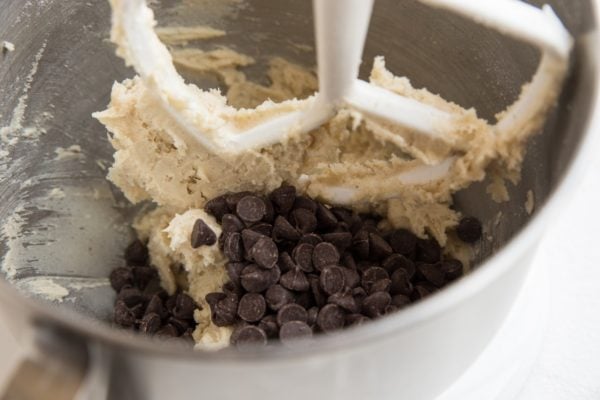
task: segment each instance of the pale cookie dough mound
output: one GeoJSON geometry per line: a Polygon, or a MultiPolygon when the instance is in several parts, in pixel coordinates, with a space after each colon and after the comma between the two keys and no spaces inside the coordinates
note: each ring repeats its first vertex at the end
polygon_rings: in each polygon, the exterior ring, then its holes
{"type": "Polygon", "coordinates": [[[213,217],[198,209],[192,209],[180,214],[172,214],[163,207],[146,214],[135,223],[134,227],[142,240],[148,240],[149,254],[153,264],[158,270],[163,286],[169,294],[173,294],[179,287],[185,288],[187,293],[191,296],[200,308],[194,312],[194,318],[198,325],[193,334],[199,348],[214,350],[227,346],[232,329],[228,327],[218,327],[212,323],[209,307],[205,300],[205,296],[209,293],[219,291],[228,280],[224,266],[227,261],[216,243],[210,246],[202,246],[196,249],[192,248],[190,239],[194,223],[199,219],[203,220],[218,237],[221,233],[221,228],[213,217]]]}
{"type": "Polygon", "coordinates": [[[311,139],[307,136],[259,151],[250,151],[235,158],[225,160],[200,149],[181,146],[171,138],[184,136],[167,116],[161,106],[139,78],[114,84],[110,107],[106,111],[94,114],[112,134],[110,140],[115,150],[115,161],[107,177],[120,188],[131,202],[136,203],[147,200],[179,210],[201,207],[207,200],[229,191],[239,191],[250,190],[269,191],[298,174],[304,150],[311,139]]]}

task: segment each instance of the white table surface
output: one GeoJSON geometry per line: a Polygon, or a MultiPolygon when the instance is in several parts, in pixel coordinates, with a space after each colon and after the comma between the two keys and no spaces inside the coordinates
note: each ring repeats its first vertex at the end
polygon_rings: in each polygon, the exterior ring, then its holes
{"type": "Polygon", "coordinates": [[[536,257],[535,268],[547,268],[551,297],[549,324],[541,353],[532,373],[518,400],[595,400],[600,399],[600,258],[596,252],[600,245],[600,157],[594,163],[587,172],[585,178],[574,197],[572,203],[568,204],[560,218],[551,224],[536,257]]]}
{"type": "MultiPolygon", "coordinates": [[[[598,230],[600,226],[600,206],[600,157],[589,169],[578,191],[559,219],[551,223],[535,261],[535,268],[547,268],[551,295],[549,324],[541,353],[527,382],[517,400],[600,400],[600,257],[596,251],[600,244],[598,230]]],[[[4,323],[0,318],[0,386],[1,388],[23,351],[7,331],[4,323]]]]}

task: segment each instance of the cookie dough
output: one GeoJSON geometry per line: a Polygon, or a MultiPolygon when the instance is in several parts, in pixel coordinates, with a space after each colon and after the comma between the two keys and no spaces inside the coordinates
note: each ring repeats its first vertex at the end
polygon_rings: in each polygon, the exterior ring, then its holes
{"type": "Polygon", "coordinates": [[[190,240],[192,229],[196,220],[201,219],[219,236],[221,232],[221,228],[214,218],[200,209],[192,209],[180,214],[171,212],[168,208],[159,208],[141,216],[134,225],[140,239],[148,241],[149,255],[153,264],[158,270],[163,286],[169,294],[173,294],[178,287],[184,288],[194,299],[201,309],[196,311],[194,316],[198,325],[194,333],[197,342],[197,346],[205,349],[214,350],[228,345],[231,329],[227,327],[218,327],[211,323],[209,307],[205,300],[205,296],[209,293],[220,291],[222,287],[228,280],[227,274],[224,267],[226,260],[217,244],[192,249],[190,240]]]}
{"type": "MultiPolygon", "coordinates": [[[[452,193],[485,176],[485,168],[495,155],[494,148],[495,138],[489,131],[485,122],[478,119],[473,110],[465,110],[423,90],[414,89],[406,78],[397,78],[385,69],[384,59],[377,58],[373,69],[372,82],[462,115],[464,120],[461,139],[452,139],[453,143],[429,143],[421,138],[413,138],[412,145],[405,136],[394,135],[393,128],[382,122],[370,120],[353,111],[343,110],[324,126],[310,133],[289,138],[284,143],[226,158],[197,149],[181,148],[171,139],[173,135],[185,136],[166,116],[161,104],[151,93],[151,89],[139,77],[114,85],[109,109],[94,115],[111,131],[111,142],[115,148],[115,160],[108,177],[123,190],[128,199],[135,203],[147,200],[182,211],[191,208],[201,208],[207,200],[230,191],[271,191],[285,182],[295,185],[314,197],[327,199],[328,188],[341,184],[357,188],[357,196],[362,201],[345,204],[363,211],[375,211],[388,216],[393,225],[406,227],[422,235],[428,231],[444,245],[447,228],[456,224],[459,216],[449,208],[452,193]],[[407,185],[404,189],[396,181],[396,176],[426,162],[434,163],[448,156],[455,157],[449,178],[423,185],[407,185]],[[380,135],[373,134],[374,129],[389,136],[389,141],[382,140],[380,135]],[[390,186],[399,196],[389,199],[390,186]]],[[[277,94],[280,98],[309,92],[317,85],[314,74],[276,58],[271,63],[269,74],[273,84],[266,87],[247,81],[242,74],[231,85],[227,97],[220,95],[222,103],[254,103],[277,94]],[[249,100],[249,94],[260,99],[249,100]]],[[[208,61],[194,62],[204,72],[212,62],[225,80],[234,73],[221,71],[240,66],[239,57],[233,58],[230,50],[210,54],[208,61]],[[218,54],[225,57],[217,62],[218,54]]],[[[237,113],[250,116],[252,111],[241,108],[237,113]]]]}

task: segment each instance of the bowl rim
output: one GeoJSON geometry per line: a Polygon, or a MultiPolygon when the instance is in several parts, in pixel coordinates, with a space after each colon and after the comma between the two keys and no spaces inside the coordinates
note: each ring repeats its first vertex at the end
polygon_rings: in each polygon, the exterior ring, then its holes
{"type": "Polygon", "coordinates": [[[516,261],[540,239],[548,221],[558,214],[575,191],[600,146],[600,135],[593,133],[600,130],[600,92],[599,88],[600,60],[598,23],[600,19],[600,11],[597,2],[592,2],[596,26],[576,41],[591,41],[597,45],[586,48],[585,56],[595,72],[592,77],[590,112],[583,128],[584,132],[572,158],[546,202],[514,237],[495,254],[487,259],[476,269],[463,278],[432,296],[411,306],[394,316],[381,319],[375,322],[329,335],[322,335],[309,346],[293,349],[278,346],[254,353],[194,351],[176,344],[162,343],[158,347],[153,339],[117,330],[90,317],[35,300],[22,294],[5,280],[0,278],[0,299],[6,304],[17,301],[20,307],[27,307],[35,319],[46,320],[86,339],[116,348],[169,358],[190,359],[196,362],[269,362],[313,357],[326,352],[330,354],[355,346],[363,346],[407,328],[417,326],[475,295],[517,265],[516,261]]]}

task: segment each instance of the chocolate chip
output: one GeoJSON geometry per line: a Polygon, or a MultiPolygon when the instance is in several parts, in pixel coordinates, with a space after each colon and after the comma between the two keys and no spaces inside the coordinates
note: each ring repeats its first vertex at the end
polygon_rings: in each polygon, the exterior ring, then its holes
{"type": "Polygon", "coordinates": [[[145,307],[143,303],[141,303],[131,307],[130,308],[130,309],[137,319],[138,319],[142,318],[145,312],[145,307]]]}
{"type": "Polygon", "coordinates": [[[258,223],[251,226],[249,229],[265,236],[271,237],[272,235],[273,226],[271,224],[264,222],[260,223],[258,223]]]}
{"type": "Polygon", "coordinates": [[[293,210],[290,215],[290,221],[292,224],[299,232],[304,234],[313,232],[316,228],[317,222],[315,215],[310,211],[304,208],[299,208],[293,210]]]}
{"type": "Polygon", "coordinates": [[[346,291],[342,292],[339,292],[330,296],[326,302],[337,305],[342,308],[349,312],[354,313],[358,313],[360,310],[358,304],[352,295],[351,291],[346,291]]]}
{"type": "Polygon", "coordinates": [[[239,300],[237,313],[240,318],[245,321],[250,322],[256,322],[263,318],[265,314],[266,310],[266,304],[265,300],[263,296],[257,293],[247,293],[239,300]]]}
{"type": "Polygon", "coordinates": [[[288,271],[298,267],[292,259],[292,257],[286,252],[281,252],[279,256],[278,263],[278,265],[282,273],[288,272],[288,271]]]}
{"type": "MultiPolygon", "coordinates": [[[[388,257],[382,262],[382,266],[390,275],[399,268],[403,268],[408,272],[414,273],[415,269],[415,265],[411,260],[404,256],[400,254],[393,254],[388,257]]],[[[412,275],[408,276],[412,278],[412,275]]]]}
{"type": "Polygon", "coordinates": [[[173,326],[177,329],[179,335],[183,334],[190,329],[190,325],[187,321],[180,319],[172,317],[168,319],[168,324],[172,325],[173,326]]]}
{"type": "Polygon", "coordinates": [[[126,287],[121,290],[117,296],[117,300],[122,300],[128,307],[132,307],[143,302],[144,298],[141,292],[138,288],[126,287]]]}
{"type": "Polygon", "coordinates": [[[237,207],[238,202],[243,198],[249,195],[252,195],[252,193],[247,191],[241,191],[243,192],[231,193],[225,195],[225,199],[229,209],[231,212],[235,212],[237,207]]]}
{"type": "Polygon", "coordinates": [[[250,326],[252,324],[249,324],[243,321],[239,321],[233,326],[233,330],[230,336],[230,343],[231,345],[235,345],[237,341],[237,337],[241,329],[246,326],[250,326]]]}
{"type": "Polygon", "coordinates": [[[112,287],[116,292],[120,292],[122,288],[133,283],[133,271],[131,268],[123,267],[119,267],[111,271],[109,278],[110,283],[112,287]]]}
{"type": "Polygon", "coordinates": [[[282,325],[279,333],[279,337],[281,341],[284,345],[297,345],[304,342],[306,340],[311,338],[313,333],[311,328],[307,323],[300,321],[291,321],[282,325]]]}
{"type": "Polygon", "coordinates": [[[391,297],[389,293],[385,292],[377,292],[370,295],[365,298],[362,305],[363,313],[367,316],[371,318],[376,318],[380,316],[385,314],[385,310],[387,306],[391,304],[391,297]]]}
{"type": "Polygon", "coordinates": [[[160,279],[157,277],[150,280],[144,289],[142,293],[145,298],[149,299],[156,295],[165,300],[168,296],[165,290],[161,287],[160,279]]]}
{"type": "Polygon", "coordinates": [[[332,244],[341,252],[345,251],[352,243],[352,234],[348,232],[334,232],[330,233],[322,234],[322,239],[326,242],[328,242],[332,244]]]}
{"type": "Polygon", "coordinates": [[[231,235],[231,232],[224,232],[224,231],[219,235],[218,240],[218,245],[219,249],[223,250],[224,244],[224,243],[228,237],[229,236],[231,235]]]}
{"type": "Polygon", "coordinates": [[[359,307],[360,308],[361,308],[365,298],[367,297],[367,293],[366,292],[361,286],[352,289],[352,294],[359,307]]]}
{"type": "Polygon", "coordinates": [[[307,312],[307,324],[312,327],[316,324],[317,316],[318,316],[319,308],[317,307],[311,307],[307,312]]]}
{"type": "Polygon", "coordinates": [[[290,271],[289,271],[281,276],[280,283],[282,286],[290,290],[297,291],[305,291],[309,289],[310,285],[308,280],[304,272],[299,269],[295,269],[290,271]]]}
{"type": "Polygon", "coordinates": [[[390,245],[379,235],[375,233],[369,233],[369,256],[376,260],[380,260],[385,258],[391,255],[393,251],[390,245]]]}
{"type": "Polygon", "coordinates": [[[261,198],[265,205],[265,214],[263,218],[263,221],[269,224],[272,224],[274,220],[275,216],[275,212],[273,204],[271,200],[267,197],[262,196],[261,198]]]}
{"type": "Polygon", "coordinates": [[[306,323],[308,319],[308,315],[306,309],[297,304],[291,303],[285,305],[278,311],[277,316],[277,323],[281,326],[288,322],[293,321],[298,321],[306,323]]]}
{"type": "Polygon", "coordinates": [[[318,235],[314,233],[309,233],[311,234],[306,234],[302,236],[298,242],[298,244],[304,244],[302,243],[310,244],[314,246],[315,246],[323,241],[321,237],[318,235]]]}
{"type": "Polygon", "coordinates": [[[141,289],[145,289],[148,284],[149,284],[151,280],[156,279],[158,276],[156,269],[152,267],[146,266],[136,266],[132,268],[133,276],[133,284],[141,289]]]}
{"type": "Polygon", "coordinates": [[[413,288],[407,273],[404,269],[400,268],[393,272],[391,276],[391,283],[390,292],[395,295],[396,294],[410,295],[413,289],[413,288]]]}
{"type": "Polygon", "coordinates": [[[357,265],[357,272],[358,270],[361,274],[368,269],[372,267],[376,267],[380,266],[376,263],[371,261],[360,261],[357,265]]]}
{"type": "Polygon", "coordinates": [[[165,301],[165,307],[168,313],[172,314],[176,304],[177,297],[177,293],[168,297],[165,301]]]}
{"type": "Polygon", "coordinates": [[[212,229],[201,219],[197,219],[193,227],[191,235],[191,244],[192,248],[197,248],[204,245],[210,246],[216,243],[217,239],[216,235],[212,229]]]}
{"type": "Polygon", "coordinates": [[[139,328],[140,332],[148,334],[154,334],[160,329],[161,325],[161,318],[158,314],[154,313],[146,313],[142,319],[140,323],[139,328]]]}
{"type": "Polygon", "coordinates": [[[445,282],[445,273],[438,268],[438,264],[434,264],[420,263],[417,267],[417,271],[419,275],[432,284],[437,287],[443,286],[445,282]]]}
{"type": "Polygon", "coordinates": [[[407,256],[415,251],[417,241],[417,237],[411,232],[405,229],[398,229],[391,234],[389,240],[391,246],[394,252],[407,256]]]}
{"type": "Polygon", "coordinates": [[[331,231],[336,233],[343,232],[347,232],[352,234],[353,235],[355,233],[350,232],[350,229],[348,224],[344,222],[338,222],[337,226],[331,231]]]}
{"type": "Polygon", "coordinates": [[[435,239],[418,239],[416,253],[417,251],[417,260],[423,262],[432,264],[440,261],[441,253],[441,249],[439,245],[435,239]]]}
{"type": "Polygon", "coordinates": [[[352,223],[352,218],[353,216],[352,211],[345,208],[339,207],[332,207],[330,211],[335,215],[338,220],[345,223],[349,225],[352,223]]]}
{"type": "Polygon", "coordinates": [[[302,208],[310,211],[311,213],[315,214],[317,210],[317,203],[313,200],[305,196],[300,195],[296,197],[293,208],[298,209],[302,208]]]}
{"type": "Polygon", "coordinates": [[[250,250],[250,254],[253,260],[260,266],[267,269],[273,268],[276,264],[279,256],[277,245],[275,243],[271,238],[267,237],[262,237],[254,244],[250,250]]]}
{"type": "Polygon", "coordinates": [[[168,324],[164,326],[161,329],[156,332],[156,336],[163,339],[167,339],[176,337],[180,334],[179,333],[176,328],[172,325],[168,324]]]}
{"type": "Polygon", "coordinates": [[[362,220],[362,229],[366,229],[367,230],[371,233],[375,233],[379,234],[379,230],[377,228],[378,222],[381,219],[373,215],[363,215],[361,216],[362,220]]]}
{"type": "Polygon", "coordinates": [[[360,326],[371,320],[369,318],[361,314],[354,313],[356,314],[350,314],[346,316],[346,320],[345,321],[347,326],[360,326]]]}
{"type": "Polygon", "coordinates": [[[225,196],[220,196],[215,198],[208,201],[205,205],[204,210],[209,214],[215,217],[215,218],[220,224],[224,215],[230,212],[229,208],[226,201],[225,196]]]}
{"type": "Polygon", "coordinates": [[[244,293],[243,289],[241,286],[241,282],[237,285],[230,281],[225,283],[222,287],[223,292],[227,295],[235,295],[239,298],[244,293]]]}
{"type": "Polygon", "coordinates": [[[208,303],[212,310],[213,307],[214,308],[219,301],[224,299],[228,296],[224,293],[220,292],[210,292],[212,293],[208,293],[205,297],[206,302],[208,303]]]}
{"type": "Polygon", "coordinates": [[[264,237],[266,236],[251,229],[245,229],[241,231],[242,242],[245,250],[249,251],[260,238],[264,237]]]}
{"type": "Polygon", "coordinates": [[[244,251],[242,239],[240,233],[234,232],[227,235],[223,245],[223,253],[230,261],[235,262],[239,262],[243,261],[244,251]]]}
{"type": "Polygon", "coordinates": [[[353,270],[357,270],[357,265],[353,256],[349,253],[345,253],[342,257],[341,260],[342,265],[348,268],[353,270]]]}
{"type": "Polygon", "coordinates": [[[393,296],[391,302],[391,304],[397,306],[395,307],[401,308],[411,303],[411,301],[409,297],[405,295],[398,294],[393,296]]]}
{"type": "Polygon", "coordinates": [[[296,196],[296,191],[295,187],[286,185],[274,190],[269,197],[270,197],[276,212],[280,214],[286,214],[290,212],[294,204],[296,196]]]}
{"type": "Polygon", "coordinates": [[[471,217],[463,217],[456,228],[456,234],[460,240],[466,243],[473,243],[478,241],[482,236],[482,227],[481,223],[477,218],[471,217]]]}
{"type": "Polygon", "coordinates": [[[185,319],[192,319],[195,308],[196,310],[196,305],[193,299],[189,296],[183,293],[177,295],[174,309],[173,310],[173,314],[176,318],[185,319]]]}
{"type": "Polygon", "coordinates": [[[246,264],[245,263],[237,262],[230,262],[226,264],[226,269],[228,276],[230,280],[235,286],[240,287],[241,285],[240,277],[243,270],[246,266],[246,264]]]}
{"type": "Polygon", "coordinates": [[[279,326],[277,323],[275,315],[267,315],[258,323],[257,327],[261,329],[266,333],[267,337],[273,339],[278,337],[279,333],[279,326]]]}
{"type": "Polygon", "coordinates": [[[128,245],[125,251],[125,259],[127,264],[133,266],[139,266],[146,265],[148,258],[148,249],[145,244],[138,239],[137,239],[128,245]]]}
{"type": "Polygon", "coordinates": [[[340,254],[336,247],[330,243],[323,242],[315,246],[312,257],[313,265],[317,270],[321,270],[325,267],[329,265],[334,265],[339,263],[340,259],[340,254]]]}
{"type": "Polygon", "coordinates": [[[271,285],[272,277],[270,271],[262,268],[255,264],[250,264],[243,269],[240,279],[242,287],[249,292],[255,293],[259,293],[264,291],[271,285]]]}
{"type": "Polygon", "coordinates": [[[345,286],[345,276],[344,272],[341,267],[333,266],[326,266],[322,271],[319,278],[320,286],[323,291],[328,295],[332,295],[339,292],[343,290],[345,286]]]}
{"type": "Polygon", "coordinates": [[[413,291],[411,294],[411,298],[414,302],[415,301],[422,299],[428,296],[432,293],[429,288],[424,285],[420,284],[416,284],[413,291]]]}
{"type": "Polygon", "coordinates": [[[363,287],[367,292],[371,292],[371,286],[376,282],[385,279],[390,278],[387,272],[384,268],[374,266],[369,268],[364,271],[362,275],[362,279],[361,283],[363,287]]]}
{"type": "Polygon", "coordinates": [[[251,351],[261,347],[265,346],[267,342],[267,336],[265,332],[261,329],[255,326],[251,325],[246,325],[239,328],[235,335],[235,344],[238,350],[243,351],[251,351]]]}
{"type": "Polygon", "coordinates": [[[327,294],[324,293],[321,287],[319,277],[315,275],[311,275],[309,279],[311,291],[315,303],[319,308],[326,304],[327,300],[327,294]]]}
{"type": "Polygon", "coordinates": [[[313,260],[314,246],[310,244],[306,243],[302,243],[295,247],[292,253],[292,257],[295,263],[302,271],[307,272],[313,272],[313,260]]]}
{"type": "Polygon", "coordinates": [[[369,233],[365,230],[359,230],[354,236],[352,242],[352,248],[355,255],[360,259],[364,260],[368,259],[369,255],[369,250],[370,246],[369,241],[369,233]]]}
{"type": "Polygon", "coordinates": [[[114,307],[114,316],[113,318],[115,323],[123,327],[132,327],[137,319],[134,311],[131,310],[123,300],[117,300],[114,307]]]}
{"type": "Polygon", "coordinates": [[[276,265],[272,268],[267,270],[269,273],[269,285],[273,285],[278,283],[281,277],[281,271],[278,265],[276,265]]]}
{"type": "Polygon", "coordinates": [[[280,215],[275,218],[272,234],[274,240],[278,242],[284,240],[296,241],[300,238],[300,234],[297,229],[293,227],[287,219],[280,215]]]}
{"type": "Polygon", "coordinates": [[[225,233],[240,232],[244,227],[243,223],[236,215],[232,214],[225,214],[222,219],[221,226],[223,232],[225,233]]]}
{"type": "Polygon", "coordinates": [[[358,300],[362,301],[367,295],[367,294],[364,288],[360,286],[359,286],[352,289],[352,295],[358,300]]]}
{"type": "Polygon", "coordinates": [[[145,314],[155,314],[159,315],[161,319],[167,317],[168,313],[164,305],[162,300],[158,295],[154,295],[149,301],[145,311],[145,314]]]}
{"type": "Polygon", "coordinates": [[[454,280],[462,276],[463,272],[463,265],[461,261],[454,259],[447,259],[449,260],[442,261],[439,266],[440,270],[443,271],[447,280],[450,281],[454,280]]]}
{"type": "Polygon", "coordinates": [[[383,279],[379,280],[372,284],[368,292],[370,294],[372,294],[376,292],[382,291],[386,292],[390,290],[391,284],[391,280],[386,278],[387,279],[383,279]]]}
{"type": "Polygon", "coordinates": [[[326,304],[319,312],[317,318],[317,326],[324,332],[330,332],[344,327],[345,319],[345,314],[343,310],[338,306],[334,304],[326,304]]]}
{"type": "Polygon", "coordinates": [[[236,320],[237,311],[238,305],[238,301],[236,296],[228,295],[216,303],[214,307],[211,307],[212,311],[212,320],[215,325],[220,327],[232,325],[236,320]]]}
{"type": "Polygon", "coordinates": [[[236,212],[239,217],[245,222],[254,223],[262,220],[266,213],[266,206],[263,200],[259,197],[250,195],[244,197],[239,200],[236,206],[236,212]]]}
{"type": "Polygon", "coordinates": [[[315,306],[314,296],[313,296],[311,291],[309,290],[310,291],[306,291],[300,292],[295,294],[295,304],[299,305],[305,309],[309,309],[314,306],[315,306]]]}
{"type": "Polygon", "coordinates": [[[354,270],[347,268],[342,268],[342,270],[344,274],[344,278],[345,286],[349,288],[353,288],[359,285],[361,280],[360,277],[359,273],[355,270],[354,270]]]}
{"type": "Polygon", "coordinates": [[[272,310],[277,311],[285,305],[293,302],[294,298],[293,294],[287,289],[278,284],[275,284],[267,289],[265,295],[266,303],[272,310]]]}
{"type": "Polygon", "coordinates": [[[349,231],[354,235],[360,231],[360,230],[364,230],[368,232],[369,233],[374,233],[378,230],[374,227],[369,225],[365,225],[359,215],[353,214],[349,222],[348,223],[349,227],[349,231]]]}
{"type": "Polygon", "coordinates": [[[333,212],[324,205],[320,203],[317,203],[317,207],[316,214],[318,224],[318,228],[322,230],[327,230],[335,228],[337,225],[338,221],[336,217],[333,212]]]}

